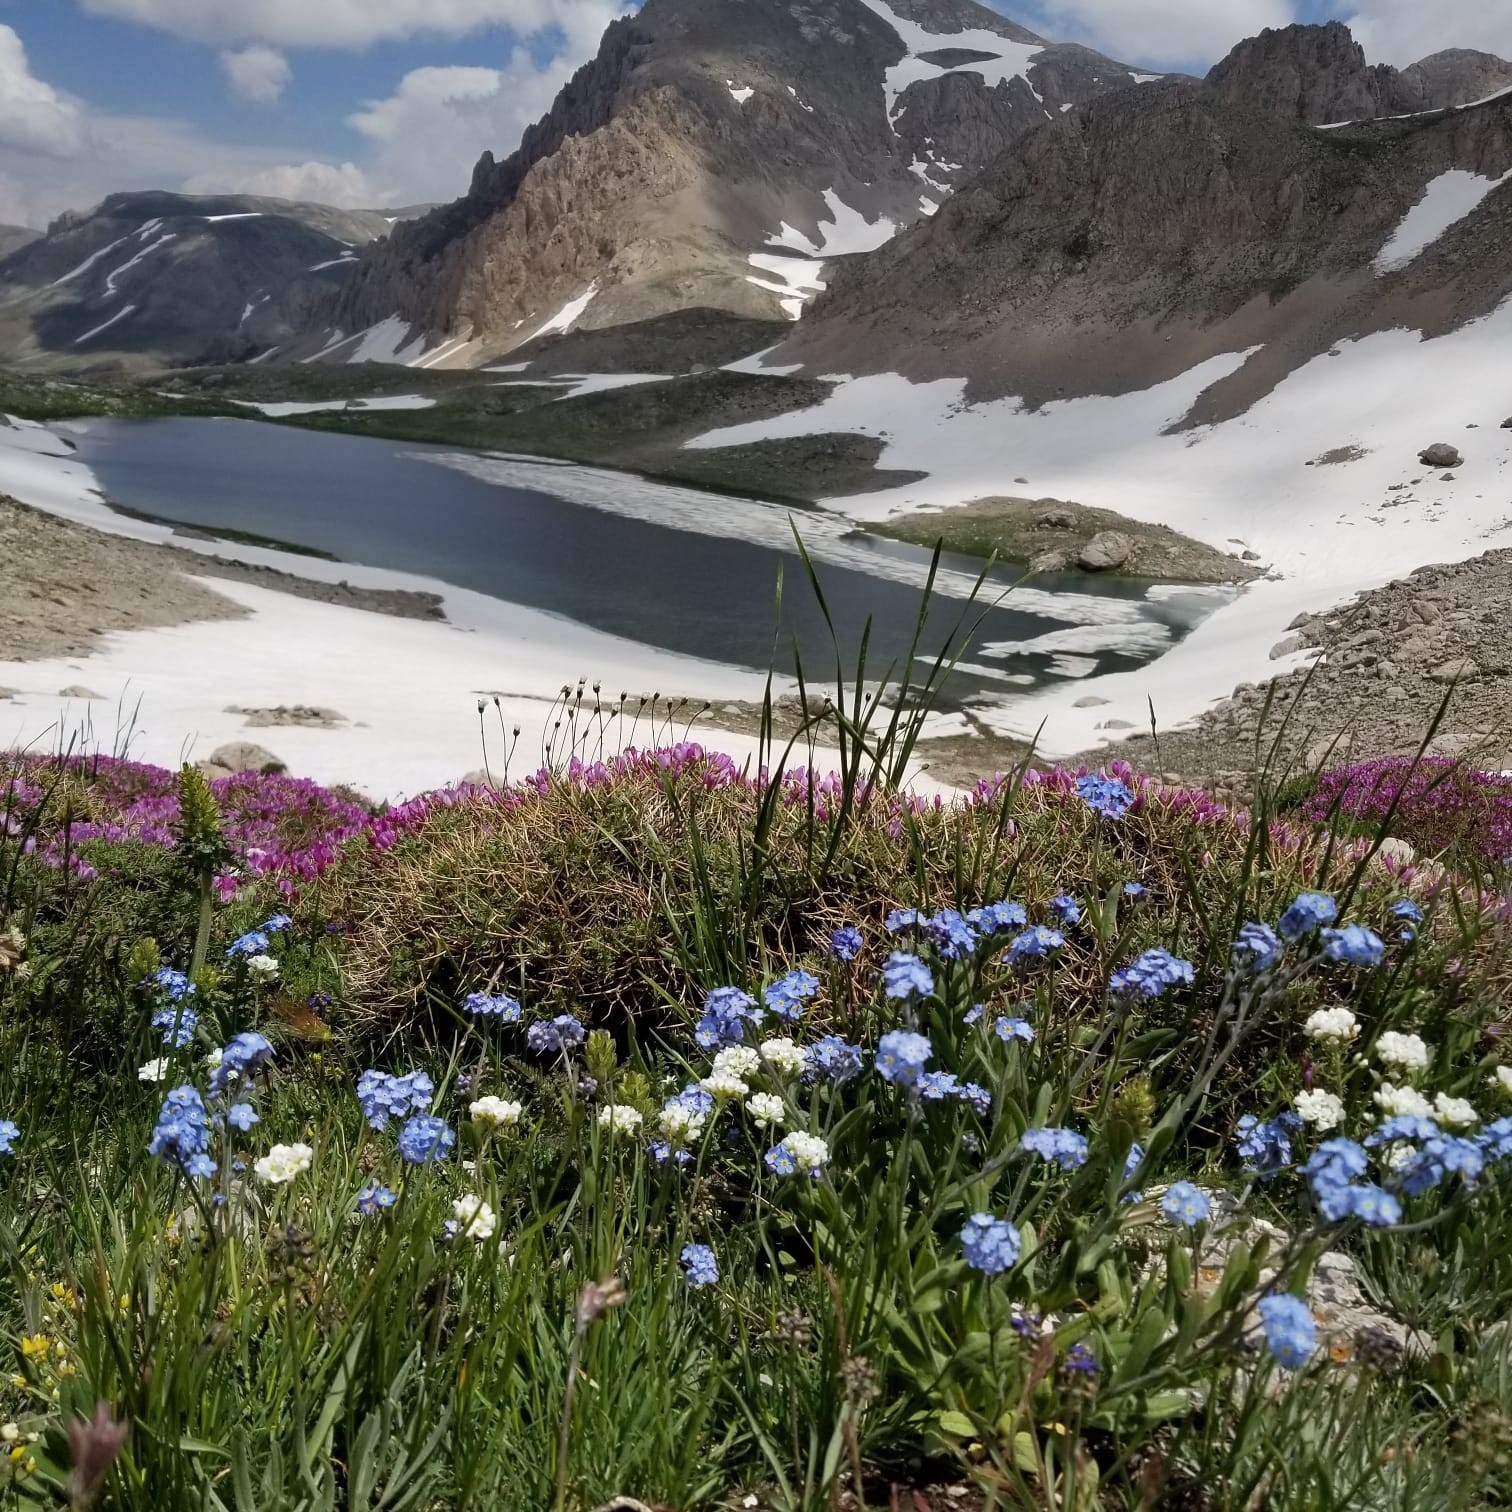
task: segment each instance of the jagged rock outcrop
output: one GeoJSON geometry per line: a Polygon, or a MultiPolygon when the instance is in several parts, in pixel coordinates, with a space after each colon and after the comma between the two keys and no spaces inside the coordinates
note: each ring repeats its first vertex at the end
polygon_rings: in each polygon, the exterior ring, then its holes
{"type": "Polygon", "coordinates": [[[702,305],[749,317],[796,316],[824,280],[812,264],[869,249],[933,209],[977,168],[1016,139],[1077,103],[1135,85],[1137,74],[1087,49],[1051,44],[987,8],[957,0],[649,0],[639,14],[612,24],[594,61],[580,71],[514,153],[501,160],[485,154],[465,198],[405,227],[363,259],[319,337],[329,360],[347,360],[358,333],[390,320],[457,345],[442,361],[480,362],[527,341],[544,328],[599,328],[702,305]]]}
{"type": "Polygon", "coordinates": [[[1220,99],[1241,106],[1275,111],[1316,126],[1460,107],[1512,86],[1512,64],[1485,53],[1462,50],[1442,51],[1402,71],[1387,65],[1369,66],[1364,51],[1343,22],[1267,30],[1240,43],[1208,76],[1208,85],[1220,99]]]}

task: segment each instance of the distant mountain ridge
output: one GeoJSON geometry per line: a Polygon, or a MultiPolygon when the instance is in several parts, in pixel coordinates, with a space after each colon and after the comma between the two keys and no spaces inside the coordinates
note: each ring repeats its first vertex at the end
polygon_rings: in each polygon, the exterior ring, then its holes
{"type": "Polygon", "coordinates": [[[253,359],[291,340],[350,270],[359,247],[391,231],[390,216],[379,213],[245,196],[189,196],[156,191],[112,195],[90,212],[69,212],[0,261],[0,328],[10,360],[81,366],[114,362],[155,367],[253,359]]]}

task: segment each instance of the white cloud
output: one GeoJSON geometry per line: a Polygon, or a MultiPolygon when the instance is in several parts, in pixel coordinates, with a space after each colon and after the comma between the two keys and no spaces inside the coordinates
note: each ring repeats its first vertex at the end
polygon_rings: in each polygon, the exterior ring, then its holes
{"type": "Polygon", "coordinates": [[[1296,18],[1295,0],[1039,0],[1036,19],[1040,29],[1059,40],[1080,40],[1122,61],[1153,64],[1158,67],[1189,67],[1200,71],[1229,52],[1235,44],[1265,28],[1289,26],[1296,18]]]}
{"type": "Polygon", "coordinates": [[[246,194],[328,204],[344,208],[367,208],[375,202],[375,191],[363,171],[350,161],[338,164],[313,160],[297,164],[278,164],[245,172],[223,169],[211,169],[192,176],[183,185],[185,192],[196,194],[246,194]]]}
{"type": "Polygon", "coordinates": [[[293,76],[290,65],[282,53],[265,45],[255,44],[238,50],[230,49],[221,52],[220,61],[234,92],[243,99],[254,103],[273,104],[278,102],[293,76]]]}
{"type": "MultiPolygon", "coordinates": [[[[0,222],[42,227],[65,209],[89,209],[110,193],[136,189],[181,189],[196,182],[224,188],[279,167],[288,150],[216,140],[194,123],[168,118],[121,115],[96,110],[31,74],[21,40],[12,28],[0,24],[0,222]]],[[[352,166],[327,167],[326,187],[356,196],[352,166]]]]}
{"type": "Polygon", "coordinates": [[[1442,49],[1467,48],[1495,53],[1512,59],[1512,0],[1461,0],[1457,3],[1436,5],[1419,0],[1357,0],[1342,13],[1372,61],[1406,66],[1442,49]]]}
{"type": "Polygon", "coordinates": [[[0,147],[67,159],[82,150],[85,142],[84,119],[78,107],[54,88],[32,75],[22,39],[10,26],[0,25],[0,147]]]}
{"type": "Polygon", "coordinates": [[[576,33],[584,14],[597,15],[612,9],[600,0],[82,0],[84,10],[154,26],[181,36],[218,45],[260,42],[282,47],[313,46],[357,47],[419,35],[458,37],[492,25],[531,35],[554,28],[576,33]]]}

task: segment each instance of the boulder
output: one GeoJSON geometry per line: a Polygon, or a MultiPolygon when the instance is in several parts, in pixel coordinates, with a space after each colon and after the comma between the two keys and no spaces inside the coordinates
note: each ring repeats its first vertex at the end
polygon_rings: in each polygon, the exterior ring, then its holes
{"type": "Polygon", "coordinates": [[[1464,460],[1460,452],[1453,446],[1446,443],[1435,443],[1419,454],[1419,460],[1426,466],[1437,469],[1449,469],[1458,468],[1464,465],[1464,460]]]}
{"type": "Polygon", "coordinates": [[[1308,649],[1310,641],[1303,635],[1291,635],[1271,648],[1269,655],[1269,660],[1276,661],[1308,649]]]}
{"type": "Polygon", "coordinates": [[[1414,598],[1410,603],[1409,607],[1411,612],[1421,623],[1430,625],[1438,622],[1442,617],[1442,610],[1438,604],[1430,600],[1422,598],[1414,598]]]}
{"type": "Polygon", "coordinates": [[[71,685],[60,690],[58,696],[63,698],[90,701],[100,701],[103,696],[81,685],[71,685]]]}
{"type": "Polygon", "coordinates": [[[265,748],[249,742],[233,742],[215,749],[206,761],[199,763],[200,770],[207,776],[214,777],[232,776],[250,772],[268,775],[281,774],[287,771],[287,764],[265,748]]]}
{"type": "Polygon", "coordinates": [[[1473,680],[1479,676],[1480,669],[1475,661],[1468,657],[1458,657],[1445,662],[1434,668],[1428,675],[1432,681],[1443,684],[1450,684],[1473,680]]]}
{"type": "Polygon", "coordinates": [[[1510,417],[1503,422],[1502,428],[1512,430],[1512,417],[1510,417]]]}
{"type": "Polygon", "coordinates": [[[1087,571],[1105,571],[1114,570],[1127,564],[1135,549],[1135,542],[1128,536],[1116,531],[1103,531],[1094,536],[1082,549],[1078,557],[1078,566],[1087,571]]]}
{"type": "Polygon", "coordinates": [[[1046,573],[1051,574],[1067,572],[1071,565],[1071,558],[1069,553],[1061,551],[1048,551],[1039,554],[1030,559],[1028,566],[1030,572],[1037,574],[1046,573]]]}
{"type": "Polygon", "coordinates": [[[1396,837],[1388,837],[1381,844],[1379,855],[1384,859],[1401,867],[1413,865],[1418,857],[1414,847],[1406,841],[1396,837]]]}
{"type": "Polygon", "coordinates": [[[1075,701],[1071,707],[1079,709],[1086,709],[1106,706],[1110,701],[1104,698],[1093,695],[1087,695],[1075,701]]]}
{"type": "Polygon", "coordinates": [[[1057,529],[1074,529],[1077,519],[1072,511],[1050,507],[1036,517],[1036,524],[1042,528],[1057,529]]]}

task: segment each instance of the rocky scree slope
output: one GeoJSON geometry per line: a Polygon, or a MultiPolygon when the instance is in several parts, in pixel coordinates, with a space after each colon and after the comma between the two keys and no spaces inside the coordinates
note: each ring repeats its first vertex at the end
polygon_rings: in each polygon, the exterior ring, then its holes
{"type": "Polygon", "coordinates": [[[1132,87],[1139,75],[1085,48],[1049,44],[995,12],[962,0],[649,0],[639,14],[611,25],[595,60],[580,71],[510,157],[481,159],[467,196],[404,228],[367,255],[330,313],[317,346],[329,361],[347,361],[364,348],[356,336],[388,321],[403,322],[403,344],[422,332],[458,345],[440,361],[480,363],[542,334],[612,326],[704,306],[746,317],[795,318],[823,282],[832,258],[867,250],[937,207],[974,170],[1032,128],[1100,94],[1132,87]]]}
{"type": "Polygon", "coordinates": [[[112,195],[90,213],[66,213],[44,234],[0,261],[0,332],[12,363],[81,370],[110,366],[142,369],[252,358],[290,340],[301,321],[352,271],[358,247],[389,233],[391,223],[385,215],[250,196],[198,197],[155,192],[112,195]]]}
{"type": "MultiPolygon", "coordinates": [[[[1382,83],[1340,27],[1297,28],[1244,44],[1203,83],[1175,81],[1109,95],[1026,135],[947,202],[932,220],[838,271],[820,308],[771,360],[819,371],[902,371],[912,379],[970,376],[974,398],[1021,394],[1031,402],[1148,388],[1221,353],[1258,348],[1241,370],[1203,395],[1189,420],[1208,423],[1241,413],[1296,367],[1346,339],[1397,326],[1439,335],[1495,308],[1512,289],[1512,93],[1463,107],[1323,129],[1301,116],[1356,110],[1382,83]],[[1444,197],[1464,216],[1416,245],[1404,222],[1425,200],[1444,197]]],[[[1472,92],[1486,80],[1480,65],[1448,84],[1435,66],[1421,65],[1442,99],[1472,92]]]]}

